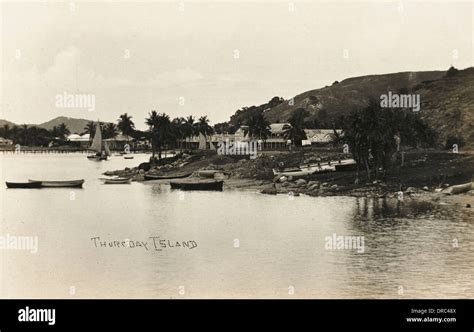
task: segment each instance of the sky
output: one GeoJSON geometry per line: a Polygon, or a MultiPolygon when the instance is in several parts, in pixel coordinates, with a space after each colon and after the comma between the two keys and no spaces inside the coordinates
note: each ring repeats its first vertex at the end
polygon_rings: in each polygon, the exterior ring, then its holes
{"type": "Polygon", "coordinates": [[[207,115],[213,123],[225,121],[239,108],[263,104],[276,95],[288,99],[305,91],[322,87],[350,77],[406,71],[447,70],[452,64],[459,69],[474,66],[473,44],[474,16],[473,2],[431,1],[418,2],[356,1],[249,1],[231,2],[175,1],[69,2],[43,1],[39,2],[2,2],[1,7],[1,45],[0,118],[17,123],[39,123],[61,116],[107,121],[116,121],[120,114],[129,113],[140,130],[145,128],[144,119],[151,110],[168,113],[171,117],[192,115],[196,117],[207,115]],[[73,103],[71,108],[57,106],[58,94],[70,96],[86,95],[94,97],[95,106],[92,110],[73,103]]]}

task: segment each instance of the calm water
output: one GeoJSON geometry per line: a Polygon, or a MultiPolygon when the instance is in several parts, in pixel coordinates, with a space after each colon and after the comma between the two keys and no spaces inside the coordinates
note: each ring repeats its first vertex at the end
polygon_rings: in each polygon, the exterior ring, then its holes
{"type": "Polygon", "coordinates": [[[134,161],[116,157],[106,162],[91,162],[80,154],[58,155],[5,155],[0,155],[2,181],[0,191],[0,235],[38,236],[39,245],[37,254],[19,250],[0,250],[0,297],[5,298],[135,298],[256,297],[353,298],[474,298],[474,217],[469,211],[422,203],[414,204],[345,197],[313,198],[309,197],[265,196],[250,190],[226,190],[222,192],[189,192],[171,191],[166,183],[133,183],[129,185],[103,185],[99,179],[103,171],[135,166],[149,155],[136,156],[134,161]],[[5,187],[4,180],[24,180],[29,178],[42,179],[87,179],[83,189],[12,190],[5,187]],[[353,249],[325,250],[326,236],[364,236],[365,249],[362,254],[353,249]],[[143,247],[109,248],[95,247],[92,237],[100,237],[102,241],[147,241],[148,251],[143,247]],[[154,251],[152,235],[171,242],[194,241],[198,246],[193,249],[177,247],[154,251]]]}

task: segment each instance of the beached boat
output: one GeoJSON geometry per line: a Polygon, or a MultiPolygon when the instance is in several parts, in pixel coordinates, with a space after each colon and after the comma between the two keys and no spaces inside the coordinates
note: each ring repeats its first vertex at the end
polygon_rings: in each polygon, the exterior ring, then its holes
{"type": "Polygon", "coordinates": [[[56,181],[43,181],[31,180],[30,178],[29,183],[36,182],[41,182],[41,187],[46,188],[82,188],[82,186],[85,181],[84,179],[76,180],[56,181]]]}
{"type": "Polygon", "coordinates": [[[209,178],[213,178],[215,174],[228,174],[224,171],[220,170],[200,170],[197,172],[200,177],[209,178]]]}
{"type": "Polygon", "coordinates": [[[300,166],[302,167],[296,169],[286,170],[279,171],[273,168],[273,172],[275,176],[284,176],[301,177],[319,173],[323,173],[332,172],[336,170],[335,166],[333,165],[310,165],[306,166],[300,166]]]}
{"type": "Polygon", "coordinates": [[[335,166],[336,171],[355,171],[357,168],[357,163],[352,159],[348,159],[346,160],[342,160],[334,164],[335,166]]]}
{"type": "Polygon", "coordinates": [[[188,174],[176,175],[159,175],[145,174],[144,177],[145,181],[154,180],[164,180],[177,179],[186,178],[193,174],[191,173],[186,173],[188,174]]]}
{"type": "Polygon", "coordinates": [[[104,184],[130,184],[131,182],[131,178],[111,178],[109,179],[102,179],[104,182],[104,184]]]}
{"type": "Polygon", "coordinates": [[[10,182],[6,181],[7,188],[16,189],[35,189],[42,188],[42,184],[40,181],[30,182],[10,182]]]}
{"type": "Polygon", "coordinates": [[[181,180],[170,181],[171,189],[191,190],[214,191],[223,191],[223,181],[220,181],[208,179],[185,179],[181,180]]]}
{"type": "Polygon", "coordinates": [[[346,171],[351,170],[356,168],[356,162],[352,159],[345,159],[347,160],[331,161],[323,163],[314,164],[302,165],[296,168],[294,167],[281,170],[272,169],[275,176],[284,176],[301,177],[314,174],[319,174],[337,171],[346,171]]]}
{"type": "Polygon", "coordinates": [[[87,156],[88,159],[91,160],[97,161],[108,160],[108,157],[112,155],[106,141],[103,140],[102,137],[100,122],[99,121],[96,125],[96,129],[94,137],[91,145],[89,149],[96,152],[96,154],[87,156]]]}
{"type": "Polygon", "coordinates": [[[463,184],[450,186],[442,190],[441,192],[444,194],[450,195],[454,195],[466,192],[472,189],[473,186],[471,182],[463,184]]]}

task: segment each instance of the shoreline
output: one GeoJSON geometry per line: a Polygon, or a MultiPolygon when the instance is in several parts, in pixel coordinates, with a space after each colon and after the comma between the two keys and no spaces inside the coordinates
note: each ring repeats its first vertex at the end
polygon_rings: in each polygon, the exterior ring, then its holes
{"type": "Polygon", "coordinates": [[[303,163],[324,161],[350,157],[350,155],[340,153],[336,150],[327,149],[323,151],[272,152],[266,151],[254,160],[243,159],[232,156],[218,155],[209,151],[180,152],[174,157],[161,159],[155,167],[143,163],[133,168],[105,172],[104,175],[111,176],[131,177],[133,181],[144,181],[145,174],[160,175],[176,175],[193,172],[193,177],[197,176],[197,170],[219,170],[230,175],[222,177],[226,186],[235,189],[250,189],[257,190],[264,194],[291,194],[297,196],[303,194],[314,197],[340,196],[400,199],[400,194],[405,199],[425,200],[450,204],[474,205],[474,187],[469,193],[457,195],[446,195],[439,192],[444,188],[472,181],[474,165],[474,156],[471,152],[453,153],[442,151],[417,150],[407,152],[404,167],[392,167],[383,180],[367,180],[365,173],[361,173],[359,184],[355,184],[356,171],[316,174],[294,179],[290,177],[282,181],[273,175],[273,169],[283,164],[287,167],[293,167],[303,163]]]}

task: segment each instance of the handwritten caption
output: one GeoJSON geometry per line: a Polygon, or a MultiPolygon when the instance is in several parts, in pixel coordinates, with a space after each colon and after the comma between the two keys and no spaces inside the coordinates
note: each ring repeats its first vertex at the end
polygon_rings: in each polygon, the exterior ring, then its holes
{"type": "Polygon", "coordinates": [[[149,237],[147,241],[139,241],[126,239],[124,240],[102,240],[100,236],[90,238],[96,248],[113,248],[142,249],[146,251],[161,251],[165,249],[177,248],[188,249],[190,250],[196,248],[198,245],[196,241],[192,240],[183,240],[181,241],[166,239],[156,236],[149,237]]]}

